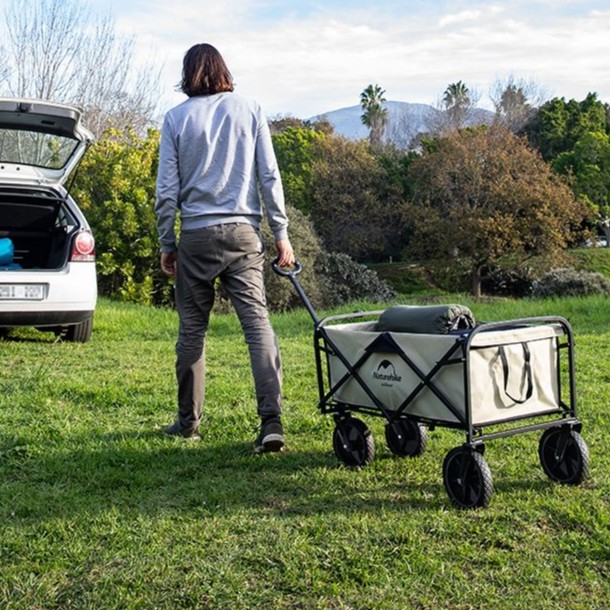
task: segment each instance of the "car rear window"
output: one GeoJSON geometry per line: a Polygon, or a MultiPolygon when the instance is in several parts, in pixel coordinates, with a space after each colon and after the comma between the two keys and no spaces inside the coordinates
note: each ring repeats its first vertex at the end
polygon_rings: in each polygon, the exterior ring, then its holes
{"type": "Polygon", "coordinates": [[[60,169],[64,167],[75,149],[78,145],[78,141],[74,139],[42,132],[0,128],[0,162],[21,165],[27,165],[52,169],[60,169]]]}

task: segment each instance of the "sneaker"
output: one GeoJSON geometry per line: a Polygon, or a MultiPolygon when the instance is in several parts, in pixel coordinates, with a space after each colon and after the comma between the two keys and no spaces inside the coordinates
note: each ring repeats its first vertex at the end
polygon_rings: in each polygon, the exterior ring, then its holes
{"type": "Polygon", "coordinates": [[[172,437],[181,437],[188,440],[194,440],[199,441],[201,437],[200,437],[199,433],[198,428],[190,429],[186,429],[182,427],[179,421],[175,421],[174,423],[168,426],[164,430],[164,435],[172,437]]]}
{"type": "Polygon", "coordinates": [[[283,451],[284,446],[284,439],[282,423],[278,417],[273,417],[263,421],[261,425],[261,429],[259,434],[254,443],[254,453],[275,452],[283,451]]]}

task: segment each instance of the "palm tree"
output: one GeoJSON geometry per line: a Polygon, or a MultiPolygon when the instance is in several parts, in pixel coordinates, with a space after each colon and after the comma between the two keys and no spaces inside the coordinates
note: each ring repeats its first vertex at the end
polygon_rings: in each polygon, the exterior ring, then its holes
{"type": "Polygon", "coordinates": [[[456,83],[450,83],[444,93],[443,101],[446,108],[457,106],[463,106],[470,103],[470,93],[468,88],[461,80],[456,83]]]}
{"type": "Polygon", "coordinates": [[[377,146],[381,144],[387,120],[387,109],[382,106],[387,101],[384,97],[385,91],[378,85],[370,85],[364,89],[360,95],[360,103],[363,110],[361,117],[362,123],[369,128],[369,138],[372,145],[377,146]]]}
{"type": "Polygon", "coordinates": [[[456,83],[451,83],[444,92],[443,99],[444,107],[449,119],[450,125],[454,128],[458,129],[464,126],[468,112],[472,104],[470,92],[467,86],[461,80],[456,83]]]}

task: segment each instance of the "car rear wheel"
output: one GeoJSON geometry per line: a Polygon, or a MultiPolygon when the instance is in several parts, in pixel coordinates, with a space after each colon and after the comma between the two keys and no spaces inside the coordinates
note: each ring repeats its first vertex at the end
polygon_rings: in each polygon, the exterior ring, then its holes
{"type": "Polygon", "coordinates": [[[62,335],[62,338],[67,341],[74,342],[84,343],[89,341],[92,335],[93,322],[93,318],[91,317],[77,324],[66,327],[65,331],[62,335]]]}

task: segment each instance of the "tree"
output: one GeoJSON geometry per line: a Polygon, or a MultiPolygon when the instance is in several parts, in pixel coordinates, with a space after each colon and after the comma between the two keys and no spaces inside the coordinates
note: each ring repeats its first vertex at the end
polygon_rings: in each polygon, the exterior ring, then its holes
{"type": "Polygon", "coordinates": [[[452,83],[448,86],[443,95],[443,103],[444,109],[449,121],[449,126],[455,129],[459,129],[465,127],[467,122],[469,111],[473,105],[471,94],[469,89],[461,80],[456,83],[452,83]]]}
{"type": "Polygon", "coordinates": [[[134,38],[120,38],[115,34],[113,21],[110,17],[100,18],[93,14],[89,8],[77,0],[32,0],[26,3],[10,0],[5,11],[6,41],[7,47],[3,53],[9,73],[0,84],[3,91],[17,97],[29,97],[74,104],[83,108],[88,126],[97,136],[110,127],[123,129],[128,127],[143,132],[157,113],[160,69],[151,63],[138,70],[134,68],[134,38]]]}
{"type": "Polygon", "coordinates": [[[426,118],[426,122],[429,133],[436,135],[444,135],[456,131],[476,122],[475,106],[478,100],[478,94],[471,91],[461,80],[457,82],[449,84],[445,90],[441,101],[437,104],[436,112],[430,113],[426,118]]]}
{"type": "Polygon", "coordinates": [[[278,134],[290,128],[311,130],[321,134],[331,135],[334,131],[334,127],[327,118],[323,115],[311,120],[307,120],[296,118],[290,115],[280,115],[273,116],[269,121],[269,126],[272,135],[278,134]]]}
{"type": "Polygon", "coordinates": [[[470,103],[470,93],[468,87],[460,79],[458,82],[449,84],[444,93],[443,98],[443,102],[446,109],[456,108],[461,109],[466,108],[470,103]]]}
{"type": "Polygon", "coordinates": [[[469,273],[472,293],[477,298],[481,293],[481,283],[484,271],[507,255],[522,261],[534,255],[557,256],[573,239],[587,212],[586,205],[575,198],[568,186],[523,140],[501,127],[462,130],[431,141],[422,156],[411,164],[410,172],[414,187],[412,211],[414,233],[409,245],[409,254],[423,260],[448,262],[456,271],[462,266],[469,273]]]}
{"type": "Polygon", "coordinates": [[[543,105],[533,120],[526,126],[526,132],[531,143],[538,148],[545,159],[550,162],[555,169],[569,179],[575,193],[589,202],[591,212],[607,238],[610,237],[610,160],[608,156],[608,139],[610,135],[610,107],[596,98],[596,93],[589,93],[584,100],[580,101],[555,98],[543,105]]]}
{"type": "Polygon", "coordinates": [[[553,160],[552,165],[560,173],[570,177],[574,192],[589,203],[597,224],[603,230],[609,248],[610,246],[610,135],[600,132],[587,132],[578,139],[571,151],[562,153],[553,160]]]}
{"type": "Polygon", "coordinates": [[[360,95],[360,103],[363,110],[361,117],[362,123],[369,128],[369,137],[370,141],[373,146],[378,146],[382,143],[385,128],[387,121],[387,110],[383,105],[386,101],[384,97],[385,91],[378,85],[370,85],[364,89],[360,95]]]}
{"type": "Polygon", "coordinates": [[[394,109],[389,117],[385,132],[385,141],[390,143],[399,150],[406,151],[420,148],[420,142],[422,135],[421,124],[429,125],[434,123],[434,118],[438,111],[434,108],[430,106],[419,104],[408,104],[403,107],[398,107],[394,109]]]}
{"type": "Polygon", "coordinates": [[[356,142],[337,136],[323,138],[317,143],[315,160],[312,169],[312,203],[310,215],[316,230],[322,239],[324,245],[329,251],[345,253],[360,262],[381,259],[399,250],[404,219],[404,204],[400,198],[399,187],[390,189],[389,185],[396,181],[388,179],[388,172],[365,141],[356,142]]]}
{"type": "Polygon", "coordinates": [[[325,137],[322,133],[310,128],[289,126],[272,136],[273,143],[282,177],[286,201],[307,215],[310,211],[312,200],[312,167],[316,152],[316,144],[325,137]]]}
{"type": "Polygon", "coordinates": [[[283,115],[279,114],[268,119],[271,135],[279,134],[288,129],[304,129],[308,127],[305,120],[289,115],[283,115]]]}
{"type": "Polygon", "coordinates": [[[0,90],[6,87],[11,73],[10,69],[8,67],[8,61],[6,49],[0,44],[0,90]]]}
{"type": "Polygon", "coordinates": [[[596,93],[589,93],[583,101],[579,102],[574,99],[567,101],[563,98],[554,98],[542,106],[527,126],[525,131],[531,144],[539,150],[545,160],[550,161],[562,153],[570,151],[580,137],[587,133],[597,132],[602,133],[610,133],[610,111],[608,105],[598,100],[596,93]]]}
{"type": "Polygon", "coordinates": [[[545,95],[533,81],[527,81],[510,76],[506,81],[497,80],[490,94],[496,113],[495,121],[514,132],[519,133],[533,118],[537,110],[544,102],[545,95]]]}

